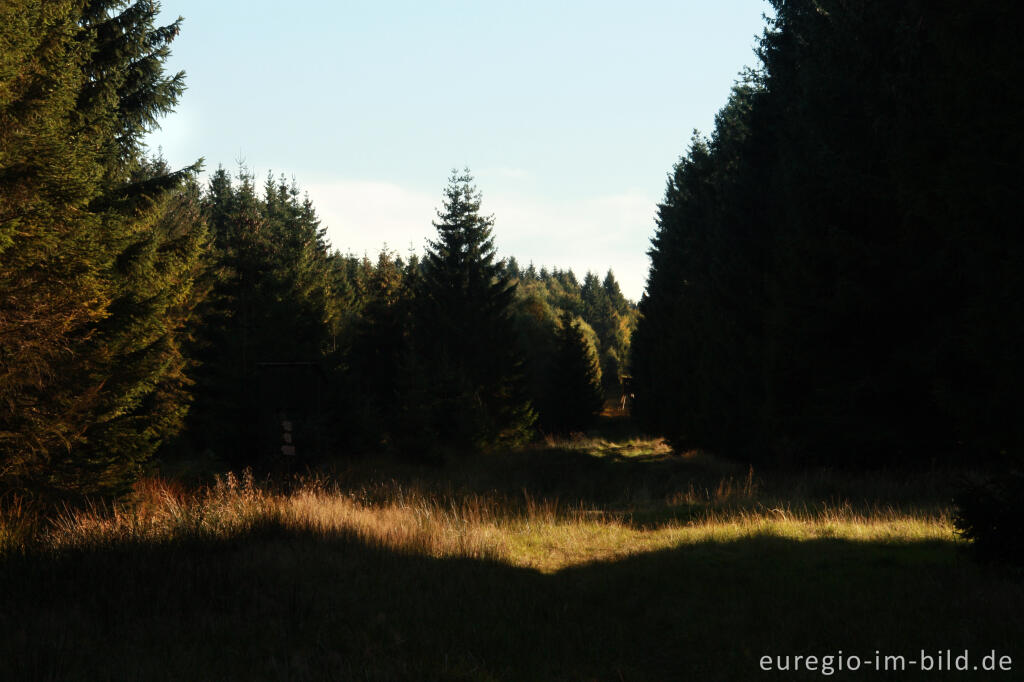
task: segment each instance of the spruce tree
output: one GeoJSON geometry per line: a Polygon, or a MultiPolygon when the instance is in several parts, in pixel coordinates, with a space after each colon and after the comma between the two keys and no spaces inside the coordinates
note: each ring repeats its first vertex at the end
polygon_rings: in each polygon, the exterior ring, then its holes
{"type": "Polygon", "coordinates": [[[622,293],[619,285],[614,276],[613,272],[610,268],[607,272],[602,284],[605,294],[612,304],[613,309],[620,314],[626,314],[629,309],[629,302],[622,293]]]}
{"type": "Polygon", "coordinates": [[[103,106],[78,100],[87,82],[83,66],[92,46],[80,36],[78,3],[24,0],[0,4],[0,484],[22,491],[43,484],[50,458],[76,444],[96,401],[95,392],[82,392],[66,378],[85,341],[87,327],[106,315],[107,294],[97,261],[101,256],[101,218],[87,208],[100,195],[101,159],[97,143],[110,135],[110,118],[103,106]]]}
{"type": "Polygon", "coordinates": [[[511,256],[505,260],[505,266],[510,279],[517,280],[522,276],[522,272],[517,260],[514,256],[511,256]]]}
{"type": "Polygon", "coordinates": [[[156,25],[159,3],[140,1],[130,5],[116,0],[94,0],[84,6],[80,22],[84,39],[90,40],[93,50],[83,67],[87,79],[79,101],[110,102],[111,135],[102,141],[103,192],[89,207],[101,215],[105,258],[99,261],[109,296],[106,318],[91,325],[89,343],[76,362],[78,380],[94,388],[99,399],[79,445],[55,462],[54,473],[63,485],[71,485],[82,493],[124,490],[162,443],[180,429],[188,398],[182,342],[194,303],[193,288],[206,238],[193,195],[178,193],[199,165],[172,172],[163,162],[146,160],[143,138],[173,108],[184,89],[184,74],[164,74],[163,65],[170,53],[170,44],[179,33],[181,19],[165,26],[156,25]]]}
{"type": "Polygon", "coordinates": [[[493,217],[480,215],[481,197],[468,170],[460,174],[454,171],[444,192],[443,209],[438,211],[437,239],[428,243],[417,293],[416,359],[423,376],[420,393],[424,399],[425,423],[441,444],[461,451],[516,444],[528,438],[535,416],[525,392],[520,354],[514,343],[511,309],[515,288],[501,262],[496,261],[493,240],[493,217]]]}
{"type": "Polygon", "coordinates": [[[603,407],[603,393],[601,383],[601,374],[596,350],[592,341],[586,336],[582,327],[584,323],[566,311],[561,314],[559,329],[556,334],[557,344],[549,377],[549,408],[543,416],[543,427],[556,432],[566,433],[584,430],[592,424],[596,415],[603,407]]]}
{"type": "Polygon", "coordinates": [[[599,278],[592,272],[588,271],[585,277],[580,291],[583,304],[583,311],[585,319],[594,320],[602,312],[607,295],[602,287],[599,278]]]}
{"type": "Polygon", "coordinates": [[[0,247],[3,251],[0,351],[5,369],[0,385],[5,407],[0,474],[9,486],[67,495],[122,491],[163,440],[177,429],[187,400],[185,366],[181,343],[203,239],[201,223],[180,188],[195,167],[173,172],[144,158],[142,138],[172,108],[183,88],[183,75],[164,76],[163,65],[180,24],[156,27],[157,3],[90,2],[74,3],[23,1],[3,5],[0,59],[0,183],[0,247]]]}

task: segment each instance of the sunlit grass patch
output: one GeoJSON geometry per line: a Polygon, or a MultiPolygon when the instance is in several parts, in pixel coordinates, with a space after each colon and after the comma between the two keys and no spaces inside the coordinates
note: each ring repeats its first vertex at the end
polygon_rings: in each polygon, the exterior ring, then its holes
{"type": "Polygon", "coordinates": [[[350,490],[314,477],[284,490],[258,484],[250,472],[218,478],[217,484],[189,492],[172,483],[150,479],[139,484],[132,504],[64,512],[36,535],[35,545],[44,548],[94,547],[125,542],[163,543],[186,539],[231,537],[260,527],[275,526],[287,530],[353,537],[371,546],[427,557],[486,559],[549,573],[572,566],[709,542],[725,543],[766,536],[798,541],[828,539],[879,543],[954,541],[949,512],[902,511],[892,506],[863,510],[848,505],[767,506],[757,500],[757,484],[752,471],[742,478],[727,477],[706,488],[690,488],[662,502],[651,500],[646,506],[620,509],[588,509],[579,504],[564,505],[553,499],[536,499],[524,490],[520,499],[500,494],[446,494],[392,482],[350,490]]]}
{"type": "Polygon", "coordinates": [[[672,452],[671,447],[661,438],[639,436],[618,440],[614,440],[599,436],[593,436],[577,433],[566,437],[558,436],[547,436],[544,440],[545,446],[549,448],[580,451],[584,451],[591,455],[598,457],[616,456],[621,457],[650,457],[667,455],[672,452]]]}

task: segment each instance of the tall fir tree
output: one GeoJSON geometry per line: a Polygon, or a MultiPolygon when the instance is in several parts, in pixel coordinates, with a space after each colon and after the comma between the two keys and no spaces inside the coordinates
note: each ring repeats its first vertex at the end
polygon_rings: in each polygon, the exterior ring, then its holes
{"type": "Polygon", "coordinates": [[[110,116],[103,106],[91,101],[78,102],[87,80],[84,68],[92,45],[81,37],[79,3],[28,0],[0,4],[0,482],[8,489],[24,490],[44,484],[50,459],[78,443],[96,402],[95,391],[82,392],[66,378],[85,341],[89,325],[105,316],[108,297],[97,261],[101,258],[101,218],[87,208],[100,195],[102,168],[98,142],[110,137],[110,116]]]}
{"type": "Polygon", "coordinates": [[[437,239],[430,242],[423,262],[417,293],[417,317],[415,333],[415,352],[423,378],[420,392],[424,400],[425,419],[421,420],[441,444],[460,451],[518,444],[529,436],[536,416],[526,396],[522,358],[515,343],[511,314],[515,288],[501,262],[496,262],[493,240],[493,217],[480,215],[481,197],[468,170],[461,173],[453,172],[444,191],[443,208],[438,211],[437,239]]]}
{"type": "Polygon", "coordinates": [[[602,287],[614,310],[621,315],[627,313],[630,306],[629,302],[622,293],[621,289],[614,275],[613,271],[609,268],[602,283],[602,287]]]}
{"type": "Polygon", "coordinates": [[[163,440],[177,430],[187,397],[181,342],[203,237],[198,216],[175,196],[195,167],[176,172],[144,159],[142,137],[173,107],[183,88],[183,74],[164,76],[163,65],[180,25],[155,26],[156,2],[41,2],[22,0],[3,5],[0,69],[0,183],[0,248],[3,252],[0,351],[5,369],[0,382],[5,414],[0,427],[0,475],[7,486],[65,496],[122,491],[163,440]]]}
{"type": "Polygon", "coordinates": [[[184,73],[166,74],[164,68],[172,42],[180,32],[181,19],[162,27],[156,24],[160,3],[144,1],[94,0],[83,5],[80,26],[93,48],[88,61],[83,65],[87,80],[79,101],[108,102],[112,137],[103,140],[103,192],[89,207],[102,215],[105,259],[100,263],[109,295],[108,314],[89,329],[90,342],[76,363],[80,380],[97,388],[99,401],[79,445],[55,463],[54,472],[63,486],[69,485],[84,493],[124,490],[165,439],[177,433],[187,401],[185,363],[181,341],[189,318],[181,313],[194,307],[193,284],[203,247],[205,228],[189,199],[183,203],[173,198],[200,164],[173,172],[163,163],[146,161],[143,139],[175,105],[184,89],[184,73]]]}

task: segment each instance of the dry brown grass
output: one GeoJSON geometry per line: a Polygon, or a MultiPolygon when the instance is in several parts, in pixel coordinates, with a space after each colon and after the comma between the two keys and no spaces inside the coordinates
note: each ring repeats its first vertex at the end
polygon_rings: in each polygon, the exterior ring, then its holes
{"type": "Polygon", "coordinates": [[[723,542],[765,535],[798,540],[830,538],[864,541],[954,540],[948,511],[910,512],[892,507],[857,508],[850,504],[794,504],[759,501],[759,485],[752,469],[744,477],[725,476],[712,486],[690,486],[659,500],[651,500],[645,509],[591,509],[579,503],[562,505],[557,499],[537,499],[524,489],[520,495],[439,492],[425,487],[392,481],[348,489],[314,476],[284,488],[258,483],[250,471],[218,477],[216,484],[190,491],[171,481],[151,478],[140,481],[130,502],[67,512],[34,531],[33,544],[53,550],[128,542],[166,543],[181,539],[231,537],[273,523],[288,530],[353,536],[369,546],[426,557],[487,559],[548,573],[588,562],[609,560],[706,541],[723,542]]]}

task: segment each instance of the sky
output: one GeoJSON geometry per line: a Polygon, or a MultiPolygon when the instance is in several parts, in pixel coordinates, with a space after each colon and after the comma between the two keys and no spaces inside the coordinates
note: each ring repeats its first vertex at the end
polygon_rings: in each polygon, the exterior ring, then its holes
{"type": "Polygon", "coordinates": [[[208,173],[221,165],[234,172],[242,162],[262,179],[269,171],[293,179],[312,199],[334,249],[374,257],[385,245],[401,255],[424,250],[451,169],[470,168],[483,197],[482,211],[495,217],[494,237],[499,257],[515,256],[522,264],[572,269],[580,280],[589,269],[602,275],[611,268],[627,296],[638,301],[645,285],[656,206],[663,197],[668,173],[686,150],[694,129],[708,134],[740,71],[757,63],[754,48],[770,6],[761,0],[589,2],[447,2],[354,2],[343,0],[163,0],[161,20],[185,19],[166,69],[186,72],[187,88],[177,108],[147,140],[174,166],[186,166],[202,156],[208,173]]]}

